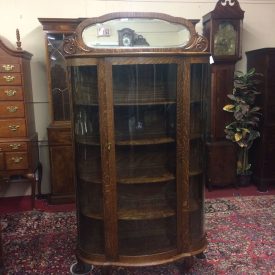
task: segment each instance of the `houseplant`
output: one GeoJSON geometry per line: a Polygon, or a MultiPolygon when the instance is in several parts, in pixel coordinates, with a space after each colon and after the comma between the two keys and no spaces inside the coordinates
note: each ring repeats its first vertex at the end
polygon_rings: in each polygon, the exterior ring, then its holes
{"type": "Polygon", "coordinates": [[[260,136],[260,132],[258,130],[258,125],[261,115],[259,107],[255,106],[255,102],[256,96],[259,94],[258,87],[260,80],[259,76],[262,74],[257,73],[253,67],[246,73],[239,71],[235,72],[234,79],[234,85],[232,93],[227,96],[233,103],[224,106],[223,110],[233,113],[234,121],[225,126],[226,138],[236,143],[239,147],[237,161],[237,174],[239,177],[240,185],[248,184],[252,173],[251,169],[251,165],[249,162],[249,149],[252,147],[254,140],[260,136]]]}

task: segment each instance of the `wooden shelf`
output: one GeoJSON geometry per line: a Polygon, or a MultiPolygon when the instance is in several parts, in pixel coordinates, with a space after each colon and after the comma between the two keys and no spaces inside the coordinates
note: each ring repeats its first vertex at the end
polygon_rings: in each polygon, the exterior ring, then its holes
{"type": "Polygon", "coordinates": [[[165,105],[176,104],[176,101],[174,100],[168,101],[170,100],[160,99],[156,99],[158,100],[151,101],[145,100],[147,101],[140,101],[142,100],[134,101],[122,102],[118,102],[113,105],[116,107],[124,106],[139,105],[145,105],[143,106],[150,105],[165,105]]]}
{"type": "MultiPolygon", "coordinates": [[[[175,216],[176,212],[174,209],[170,208],[165,208],[153,209],[153,207],[149,209],[122,209],[118,210],[118,219],[121,220],[152,220],[156,219],[167,218],[173,216],[175,216]]],[[[86,209],[85,208],[82,212],[83,215],[93,219],[98,219],[102,220],[104,218],[103,217],[102,213],[95,213],[86,209]]]]}
{"type": "Polygon", "coordinates": [[[129,178],[125,178],[117,179],[117,183],[122,184],[144,184],[148,183],[149,184],[154,183],[158,183],[175,180],[175,176],[171,173],[172,174],[168,173],[160,176],[154,177],[143,176],[139,177],[129,178]]]}
{"type": "Polygon", "coordinates": [[[170,143],[174,143],[175,141],[175,139],[170,137],[159,137],[161,138],[156,138],[138,139],[132,140],[118,141],[117,140],[116,145],[125,146],[131,146],[146,145],[163,144],[170,143]]]}

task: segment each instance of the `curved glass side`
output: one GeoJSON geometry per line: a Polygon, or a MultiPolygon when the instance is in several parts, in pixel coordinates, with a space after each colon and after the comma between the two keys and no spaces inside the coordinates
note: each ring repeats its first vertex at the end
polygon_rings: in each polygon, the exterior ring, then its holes
{"type": "Polygon", "coordinates": [[[205,171],[205,148],[204,148],[207,126],[207,98],[209,86],[207,82],[209,78],[209,64],[199,64],[191,64],[190,103],[190,153],[189,182],[189,190],[190,212],[189,220],[190,228],[190,239],[194,250],[195,249],[199,249],[204,241],[205,236],[204,219],[204,195],[205,177],[204,179],[205,171]]]}
{"type": "Polygon", "coordinates": [[[77,204],[79,215],[79,248],[87,253],[104,253],[104,247],[103,207],[102,199],[103,195],[102,191],[101,158],[99,135],[99,118],[97,74],[97,66],[79,66],[71,67],[73,113],[74,113],[73,123],[75,147],[77,190],[78,203],[77,204]]]}

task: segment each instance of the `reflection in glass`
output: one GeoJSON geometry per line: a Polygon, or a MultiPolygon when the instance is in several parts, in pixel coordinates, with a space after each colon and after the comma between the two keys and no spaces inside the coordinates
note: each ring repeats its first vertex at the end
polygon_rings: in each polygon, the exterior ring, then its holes
{"type": "Polygon", "coordinates": [[[67,82],[67,75],[65,59],[63,55],[63,40],[65,36],[64,34],[57,34],[51,33],[47,35],[48,43],[48,47],[50,70],[51,87],[53,110],[53,121],[65,121],[70,120],[70,113],[69,96],[67,82]]]}
{"type": "Polygon", "coordinates": [[[189,42],[190,34],[188,28],[183,25],[169,22],[160,19],[132,18],[121,18],[107,21],[102,23],[89,26],[85,28],[82,34],[83,42],[89,47],[98,47],[105,48],[125,46],[128,47],[183,47],[189,42]],[[132,31],[127,33],[122,33],[120,32],[127,29],[132,31]]]}

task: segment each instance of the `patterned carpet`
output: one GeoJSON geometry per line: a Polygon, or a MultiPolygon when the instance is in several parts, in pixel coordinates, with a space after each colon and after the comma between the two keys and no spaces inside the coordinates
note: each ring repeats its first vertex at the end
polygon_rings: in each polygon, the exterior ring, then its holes
{"type": "MultiPolygon", "coordinates": [[[[207,236],[209,244],[205,254],[207,259],[195,259],[194,267],[187,274],[212,274],[261,274],[275,274],[275,228],[274,224],[275,212],[275,196],[235,197],[223,199],[210,199],[206,201],[206,222],[207,236]]],[[[69,268],[75,261],[74,251],[76,244],[75,212],[59,212],[53,213],[38,211],[29,211],[20,213],[1,215],[3,245],[6,274],[51,274],[55,275],[70,274],[69,268]]],[[[170,264],[154,267],[121,269],[117,268],[112,271],[112,275],[126,274],[131,275],[181,275],[177,264],[170,264]]],[[[95,268],[93,274],[102,274],[100,268],[95,268]]]]}

